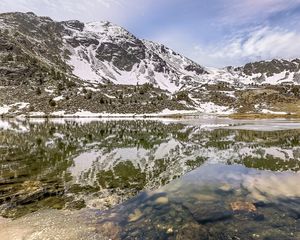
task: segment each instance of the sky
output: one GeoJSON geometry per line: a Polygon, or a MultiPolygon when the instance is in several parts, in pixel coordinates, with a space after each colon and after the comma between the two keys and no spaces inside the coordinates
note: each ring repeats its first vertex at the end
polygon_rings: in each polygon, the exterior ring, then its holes
{"type": "Polygon", "coordinates": [[[76,19],[86,22],[108,20],[125,28],[140,38],[162,43],[180,53],[205,66],[220,67],[232,65],[239,66],[251,61],[268,60],[275,58],[284,58],[289,59],[300,57],[300,0],[0,0],[0,12],[20,11],[25,12],[31,11],[43,16],[49,16],[55,20],[67,20],[76,19]]]}

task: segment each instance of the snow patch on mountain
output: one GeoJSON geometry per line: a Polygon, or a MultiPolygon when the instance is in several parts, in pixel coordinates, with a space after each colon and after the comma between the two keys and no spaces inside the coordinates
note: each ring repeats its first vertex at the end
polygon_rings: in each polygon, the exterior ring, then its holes
{"type": "Polygon", "coordinates": [[[82,79],[83,80],[97,81],[99,78],[95,71],[93,71],[91,64],[86,60],[80,57],[80,53],[79,55],[75,48],[75,54],[70,56],[70,60],[68,62],[73,68],[73,74],[82,79]]]}
{"type": "Polygon", "coordinates": [[[10,106],[4,105],[0,107],[0,114],[3,114],[8,113],[11,108],[10,106]]]}
{"type": "Polygon", "coordinates": [[[284,115],[288,113],[286,112],[282,112],[274,111],[267,109],[263,109],[262,108],[261,113],[266,114],[273,114],[284,115]]]}
{"type": "Polygon", "coordinates": [[[204,103],[200,103],[199,107],[196,108],[200,110],[199,111],[210,114],[218,114],[223,115],[232,114],[236,111],[235,110],[224,106],[220,106],[215,104],[211,102],[208,102],[204,103]]]}

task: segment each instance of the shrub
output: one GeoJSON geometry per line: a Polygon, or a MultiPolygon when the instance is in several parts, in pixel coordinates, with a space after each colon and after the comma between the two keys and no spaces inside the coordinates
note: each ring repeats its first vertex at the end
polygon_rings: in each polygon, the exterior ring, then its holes
{"type": "Polygon", "coordinates": [[[90,90],[86,95],[86,99],[92,99],[92,92],[90,90]]]}
{"type": "Polygon", "coordinates": [[[58,91],[63,91],[65,89],[63,84],[62,83],[58,83],[57,88],[58,91]]]}
{"type": "Polygon", "coordinates": [[[187,92],[179,92],[178,94],[177,92],[176,99],[179,101],[187,101],[188,102],[190,100],[187,92]]]}
{"type": "Polygon", "coordinates": [[[55,107],[56,106],[56,102],[52,99],[49,100],[49,104],[51,107],[55,107]]]}
{"type": "Polygon", "coordinates": [[[76,83],[72,81],[68,80],[66,80],[65,83],[68,89],[69,88],[76,87],[76,83]]]}
{"type": "Polygon", "coordinates": [[[40,88],[39,87],[36,89],[36,93],[37,95],[41,95],[41,93],[42,93],[40,88]]]}
{"type": "Polygon", "coordinates": [[[10,52],[5,58],[5,62],[10,62],[14,61],[14,58],[12,54],[10,52]]]}

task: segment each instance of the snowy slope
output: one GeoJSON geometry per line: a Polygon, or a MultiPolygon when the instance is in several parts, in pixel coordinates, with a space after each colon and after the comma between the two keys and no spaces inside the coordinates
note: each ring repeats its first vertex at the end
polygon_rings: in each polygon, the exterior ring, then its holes
{"type": "Polygon", "coordinates": [[[189,81],[200,81],[199,76],[206,72],[203,67],[169,49],[162,45],[147,41],[141,41],[123,28],[107,22],[99,22],[83,24],[77,21],[64,22],[65,29],[63,38],[64,40],[64,48],[70,52],[68,62],[73,68],[73,74],[84,80],[96,83],[102,83],[111,82],[115,84],[127,84],[132,85],[150,83],[163,89],[172,92],[178,91],[182,87],[189,81]]]}

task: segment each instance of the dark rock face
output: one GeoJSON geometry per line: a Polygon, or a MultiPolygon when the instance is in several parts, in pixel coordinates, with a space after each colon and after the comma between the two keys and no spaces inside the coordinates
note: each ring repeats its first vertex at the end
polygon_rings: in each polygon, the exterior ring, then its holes
{"type": "Polygon", "coordinates": [[[188,79],[193,79],[196,74],[198,76],[209,73],[204,68],[191,60],[180,55],[167,47],[166,46],[149,41],[145,41],[146,45],[148,45],[148,51],[150,50],[151,54],[150,55],[151,60],[155,62],[155,71],[159,72],[163,72],[167,74],[174,74],[179,82],[180,72],[184,70],[188,71],[192,74],[190,75],[181,76],[181,78],[184,82],[188,79]]]}
{"type": "Polygon", "coordinates": [[[106,61],[113,64],[117,69],[127,71],[131,71],[133,66],[139,63],[146,58],[146,48],[141,40],[138,39],[124,29],[115,26],[108,22],[102,23],[103,33],[99,34],[83,34],[79,36],[72,36],[72,32],[69,28],[79,31],[83,31],[85,25],[78,21],[68,21],[61,23],[67,27],[63,32],[69,36],[66,40],[71,46],[75,48],[80,46],[87,47],[94,45],[99,47],[96,50],[96,58],[101,61],[106,61]],[[111,35],[106,32],[111,32],[111,35]],[[105,40],[101,39],[103,36],[105,40]]]}
{"type": "Polygon", "coordinates": [[[155,54],[151,54],[151,58],[154,63],[154,71],[162,73],[163,72],[169,72],[170,70],[168,66],[167,67],[167,63],[156,54],[154,53],[155,54]]]}
{"type": "Polygon", "coordinates": [[[62,58],[62,52],[61,48],[63,45],[62,36],[63,26],[59,23],[55,22],[51,19],[47,17],[39,17],[32,13],[6,13],[4,14],[0,14],[0,19],[4,24],[4,28],[0,28],[1,32],[0,39],[0,61],[2,61],[2,67],[6,69],[5,72],[2,68],[1,75],[1,81],[7,81],[7,79],[15,78],[14,81],[19,78],[23,78],[23,81],[30,81],[38,75],[40,76],[46,73],[50,68],[55,66],[58,69],[67,73],[68,67],[64,60],[62,58]]]}
{"type": "Polygon", "coordinates": [[[140,40],[136,39],[135,40],[134,42],[125,41],[127,42],[121,42],[120,47],[127,50],[131,55],[135,55],[137,59],[143,59],[147,56],[146,55],[145,53],[146,49],[144,45],[140,40]]]}
{"type": "Polygon", "coordinates": [[[275,74],[282,73],[280,72],[286,71],[295,72],[300,70],[300,59],[295,59],[291,61],[274,59],[271,61],[263,61],[251,63],[246,64],[244,67],[237,68],[234,70],[238,71],[242,71],[245,74],[250,76],[254,74],[263,73],[261,74],[265,73],[268,76],[272,76],[275,74]]]}
{"type": "Polygon", "coordinates": [[[110,62],[118,68],[118,69],[127,71],[131,71],[133,66],[141,61],[138,57],[138,55],[134,54],[134,52],[127,51],[121,47],[115,44],[106,42],[108,43],[102,43],[96,51],[97,55],[96,56],[99,60],[103,61],[107,61],[110,62]]]}
{"type": "Polygon", "coordinates": [[[84,23],[81,22],[77,20],[73,20],[69,21],[61,22],[64,24],[68,27],[76,30],[83,31],[84,27],[84,23]]]}
{"type": "Polygon", "coordinates": [[[14,47],[14,45],[8,41],[2,36],[0,38],[0,51],[3,52],[12,51],[14,47]]]}
{"type": "Polygon", "coordinates": [[[99,45],[99,41],[96,39],[85,39],[79,38],[73,37],[75,38],[66,39],[67,43],[71,45],[73,48],[77,48],[78,47],[81,45],[87,47],[93,45],[99,45]]]}
{"type": "Polygon", "coordinates": [[[86,47],[90,46],[91,45],[99,45],[99,41],[96,39],[81,39],[79,40],[80,44],[81,44],[86,47]]]}
{"type": "MultiPolygon", "coordinates": [[[[113,35],[106,35],[107,39],[102,42],[96,51],[96,58],[102,61],[107,61],[112,63],[116,67],[120,70],[131,71],[133,66],[139,63],[146,58],[146,48],[141,40],[140,40],[124,29],[119,27],[115,26],[108,22],[103,24],[105,31],[111,31],[113,35]]],[[[92,43],[98,45],[99,41],[98,44],[92,43]]]]}
{"type": "Polygon", "coordinates": [[[198,75],[209,73],[202,68],[196,65],[189,65],[185,67],[185,70],[193,72],[193,71],[196,72],[197,76],[198,75]]]}
{"type": "Polygon", "coordinates": [[[294,82],[298,83],[299,85],[300,81],[300,73],[295,73],[293,78],[294,82]]]}
{"type": "Polygon", "coordinates": [[[70,39],[66,39],[66,42],[72,46],[74,48],[76,48],[80,46],[80,41],[78,39],[74,38],[70,39]]]}

